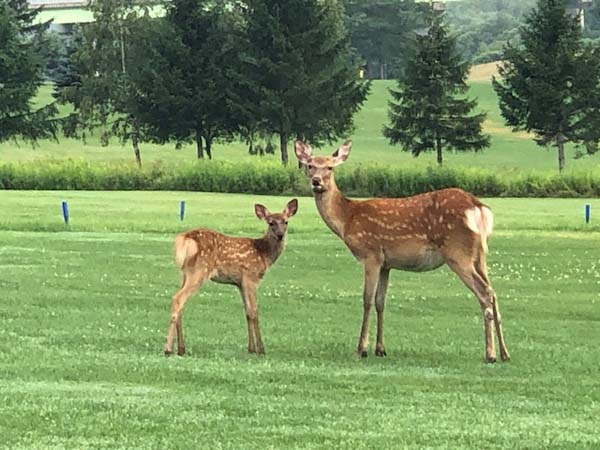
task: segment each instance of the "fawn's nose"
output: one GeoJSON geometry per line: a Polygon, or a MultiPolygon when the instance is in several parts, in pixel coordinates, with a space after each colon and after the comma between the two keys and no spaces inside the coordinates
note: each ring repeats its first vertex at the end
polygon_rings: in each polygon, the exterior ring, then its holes
{"type": "Polygon", "coordinates": [[[317,186],[319,186],[321,183],[321,181],[319,177],[313,177],[312,180],[312,185],[317,186]]]}

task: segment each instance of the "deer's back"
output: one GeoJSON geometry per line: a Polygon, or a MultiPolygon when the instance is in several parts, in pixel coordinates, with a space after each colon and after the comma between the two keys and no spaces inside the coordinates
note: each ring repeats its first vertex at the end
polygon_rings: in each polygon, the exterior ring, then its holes
{"type": "Polygon", "coordinates": [[[441,254],[445,245],[473,238],[474,231],[468,226],[469,212],[485,206],[474,196],[458,188],[440,190],[405,198],[375,199],[353,202],[351,219],[345,229],[344,240],[352,252],[360,259],[376,256],[392,267],[408,270],[429,270],[440,266],[444,262],[441,254]]]}
{"type": "Polygon", "coordinates": [[[267,268],[264,259],[256,249],[255,240],[250,238],[229,236],[209,229],[196,229],[184,233],[183,236],[194,241],[197,247],[197,251],[192,266],[196,269],[200,268],[208,271],[211,280],[222,283],[239,285],[243,277],[248,277],[258,279],[262,278],[267,268]]]}

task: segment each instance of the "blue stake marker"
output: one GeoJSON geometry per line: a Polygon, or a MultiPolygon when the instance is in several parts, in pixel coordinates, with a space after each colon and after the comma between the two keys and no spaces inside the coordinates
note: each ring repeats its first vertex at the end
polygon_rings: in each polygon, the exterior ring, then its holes
{"type": "Polygon", "coordinates": [[[184,220],[185,210],[185,202],[183,199],[180,204],[180,221],[182,221],[184,220]]]}
{"type": "Polygon", "coordinates": [[[591,218],[591,206],[590,204],[586,204],[585,207],[585,221],[587,225],[590,222],[591,218]]]}
{"type": "Polygon", "coordinates": [[[62,210],[65,224],[68,225],[69,221],[69,213],[68,208],[67,201],[62,201],[62,210]]]}

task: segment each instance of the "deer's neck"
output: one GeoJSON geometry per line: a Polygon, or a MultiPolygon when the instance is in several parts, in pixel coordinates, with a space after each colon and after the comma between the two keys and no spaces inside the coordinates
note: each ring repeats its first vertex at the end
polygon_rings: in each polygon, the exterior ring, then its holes
{"type": "Polygon", "coordinates": [[[284,247],[285,239],[281,241],[276,238],[268,233],[266,233],[263,237],[254,240],[256,248],[259,254],[263,257],[266,262],[269,267],[275,262],[282,252],[284,247]]]}
{"type": "Polygon", "coordinates": [[[333,179],[332,181],[331,188],[321,194],[314,194],[318,211],[327,225],[335,234],[344,240],[344,235],[345,227],[351,215],[352,200],[347,199],[338,188],[333,179]]]}

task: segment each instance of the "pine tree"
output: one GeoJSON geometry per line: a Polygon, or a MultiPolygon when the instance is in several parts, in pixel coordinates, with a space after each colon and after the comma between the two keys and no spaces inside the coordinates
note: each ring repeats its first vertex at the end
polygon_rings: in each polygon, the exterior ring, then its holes
{"type": "Polygon", "coordinates": [[[401,144],[404,151],[411,151],[415,158],[423,152],[435,150],[437,154],[437,162],[441,165],[443,161],[442,150],[445,148],[460,151],[479,151],[489,146],[490,138],[482,133],[482,125],[486,114],[471,114],[477,104],[476,100],[466,98],[469,64],[461,60],[461,55],[457,52],[455,40],[449,33],[442,17],[431,13],[429,20],[430,25],[427,30],[416,35],[412,53],[407,61],[404,74],[398,78],[398,90],[390,90],[393,100],[389,104],[389,113],[390,125],[384,127],[383,134],[394,144],[401,144]]]}
{"type": "Polygon", "coordinates": [[[135,82],[144,106],[140,112],[143,121],[151,127],[153,134],[161,140],[174,139],[180,143],[191,140],[196,141],[198,158],[203,158],[205,150],[208,157],[212,158],[212,146],[215,139],[232,137],[239,128],[241,111],[238,106],[245,75],[241,73],[239,29],[229,8],[229,2],[200,0],[174,0],[169,3],[165,23],[149,31],[147,39],[139,40],[146,50],[138,49],[137,54],[153,60],[153,65],[138,73],[135,82]]]}
{"type": "Polygon", "coordinates": [[[27,0],[3,0],[0,4],[0,142],[13,138],[20,138],[34,142],[39,139],[51,137],[55,139],[59,121],[54,119],[58,109],[53,103],[38,109],[33,109],[32,102],[43,82],[43,74],[45,67],[45,36],[49,23],[36,23],[39,10],[29,10],[27,0]]]}
{"type": "Polygon", "coordinates": [[[259,121],[259,125],[266,134],[277,134],[280,138],[281,161],[286,165],[288,161],[287,145],[290,138],[301,137],[316,143],[323,140],[329,141],[344,135],[353,127],[353,116],[365,100],[370,85],[359,79],[357,65],[352,64],[351,51],[348,35],[343,25],[343,9],[337,0],[291,0],[283,2],[276,0],[256,0],[247,4],[247,29],[248,49],[247,56],[249,78],[252,88],[247,99],[248,108],[259,121]]]}
{"type": "Polygon", "coordinates": [[[565,8],[565,0],[538,0],[537,6],[527,17],[524,25],[520,31],[520,44],[509,43],[504,50],[503,62],[499,69],[500,80],[494,77],[493,86],[499,98],[501,112],[507,123],[514,131],[523,130],[535,133],[535,140],[541,147],[554,143],[558,152],[559,171],[563,170],[565,162],[564,146],[568,142],[584,144],[590,153],[596,150],[600,134],[598,124],[600,101],[599,83],[600,57],[597,50],[583,43],[578,18],[568,15],[565,8]]]}

